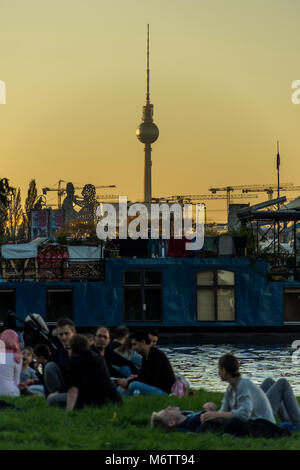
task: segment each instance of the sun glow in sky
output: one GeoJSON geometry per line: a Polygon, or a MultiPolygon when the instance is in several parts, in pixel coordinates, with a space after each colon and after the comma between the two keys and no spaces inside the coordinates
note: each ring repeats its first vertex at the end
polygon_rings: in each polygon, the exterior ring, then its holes
{"type": "MultiPolygon", "coordinates": [[[[1,177],[8,177],[12,186],[20,186],[24,199],[31,177],[36,179],[39,191],[45,186],[56,186],[59,179],[78,184],[116,185],[115,194],[127,195],[130,200],[143,198],[144,146],[137,140],[135,132],[141,121],[146,89],[146,27],[150,23],[150,99],[154,106],[154,122],[159,126],[160,136],[153,145],[152,160],[152,192],[155,197],[179,194],[208,194],[210,186],[276,183],[276,141],[280,141],[281,167],[281,182],[300,184],[299,168],[300,142],[299,134],[300,106],[292,103],[292,82],[300,78],[300,40],[299,29],[300,3],[296,0],[154,0],[117,0],[106,2],[99,0],[0,0],[0,79],[6,83],[6,105],[0,105],[0,137],[1,177]]],[[[226,209],[226,201],[207,201],[208,215],[217,220],[225,220],[225,212],[208,212],[226,209]]],[[[257,202],[267,198],[262,192],[257,199],[241,200],[236,202],[257,202]]],[[[55,192],[48,194],[48,201],[56,204],[57,198],[55,192]]],[[[99,194],[112,193],[112,189],[98,190],[99,194]]],[[[297,197],[298,193],[288,192],[287,198],[297,197]]]]}

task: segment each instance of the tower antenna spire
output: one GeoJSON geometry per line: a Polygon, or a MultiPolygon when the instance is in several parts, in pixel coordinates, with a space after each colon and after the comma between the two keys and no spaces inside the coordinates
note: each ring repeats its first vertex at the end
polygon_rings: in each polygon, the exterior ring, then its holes
{"type": "Polygon", "coordinates": [[[137,129],[136,134],[140,142],[144,143],[145,158],[144,173],[144,202],[151,203],[152,197],[152,189],[151,168],[152,164],[151,157],[151,153],[152,149],[151,145],[156,141],[159,135],[158,127],[154,124],[153,119],[153,106],[150,102],[150,88],[149,84],[150,80],[149,51],[149,24],[147,24],[147,80],[146,99],[146,103],[143,107],[143,111],[142,122],[137,129]]]}
{"type": "Polygon", "coordinates": [[[150,104],[150,75],[149,58],[150,53],[149,50],[149,24],[147,24],[147,84],[146,103],[149,104],[150,104]]]}

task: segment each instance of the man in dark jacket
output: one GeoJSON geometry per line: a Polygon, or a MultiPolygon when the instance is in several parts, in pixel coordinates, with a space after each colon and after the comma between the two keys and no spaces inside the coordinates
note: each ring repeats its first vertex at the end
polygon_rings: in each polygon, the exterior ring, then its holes
{"type": "Polygon", "coordinates": [[[110,376],[115,378],[120,377],[124,377],[132,374],[136,376],[138,372],[136,366],[130,361],[126,359],[112,349],[108,347],[110,342],[110,332],[108,328],[104,326],[102,326],[97,329],[94,339],[94,344],[89,348],[94,354],[103,356],[105,358],[108,368],[110,376]],[[127,374],[121,373],[124,367],[128,370],[127,374]]]}
{"type": "Polygon", "coordinates": [[[44,382],[47,393],[47,402],[48,406],[65,406],[66,400],[66,394],[70,385],[70,368],[68,351],[71,339],[76,333],[75,323],[70,318],[62,318],[57,321],[56,326],[57,336],[60,342],[60,344],[56,351],[54,351],[50,357],[49,362],[46,364],[44,372],[44,382]]]}
{"type": "Polygon", "coordinates": [[[110,379],[106,363],[103,356],[93,354],[89,349],[88,339],[82,335],[74,335],[71,340],[70,345],[71,351],[70,366],[71,386],[68,392],[67,399],[67,410],[71,410],[75,408],[81,408],[86,405],[95,406],[101,406],[109,402],[121,403],[122,399],[110,379]]]}
{"type": "Polygon", "coordinates": [[[117,384],[124,388],[128,388],[128,394],[167,394],[171,393],[171,388],[176,380],[172,367],[166,355],[160,350],[152,345],[148,332],[140,331],[141,332],[131,333],[131,339],[132,349],[134,350],[143,356],[142,366],[138,377],[130,380],[122,379],[118,379],[117,384]]]}

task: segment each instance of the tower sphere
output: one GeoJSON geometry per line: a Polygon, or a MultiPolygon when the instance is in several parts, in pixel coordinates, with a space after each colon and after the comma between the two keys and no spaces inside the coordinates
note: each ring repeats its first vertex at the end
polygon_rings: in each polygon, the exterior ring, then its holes
{"type": "Polygon", "coordinates": [[[157,126],[152,122],[142,122],[139,126],[136,131],[137,138],[143,143],[148,144],[150,144],[156,141],[159,135],[159,130],[157,126]]]}

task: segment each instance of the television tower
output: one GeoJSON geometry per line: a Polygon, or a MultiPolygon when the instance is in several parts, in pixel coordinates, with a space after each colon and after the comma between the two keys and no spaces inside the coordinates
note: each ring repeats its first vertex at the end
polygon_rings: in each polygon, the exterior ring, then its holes
{"type": "Polygon", "coordinates": [[[151,157],[151,150],[152,152],[151,144],[155,142],[159,136],[159,132],[158,127],[154,124],[153,119],[153,106],[150,102],[150,93],[149,82],[150,78],[149,59],[149,23],[147,26],[147,83],[146,100],[146,104],[143,108],[142,122],[137,129],[136,134],[139,141],[145,144],[144,150],[145,152],[144,177],[144,202],[151,203],[152,195],[151,167],[152,166],[151,157]]]}

